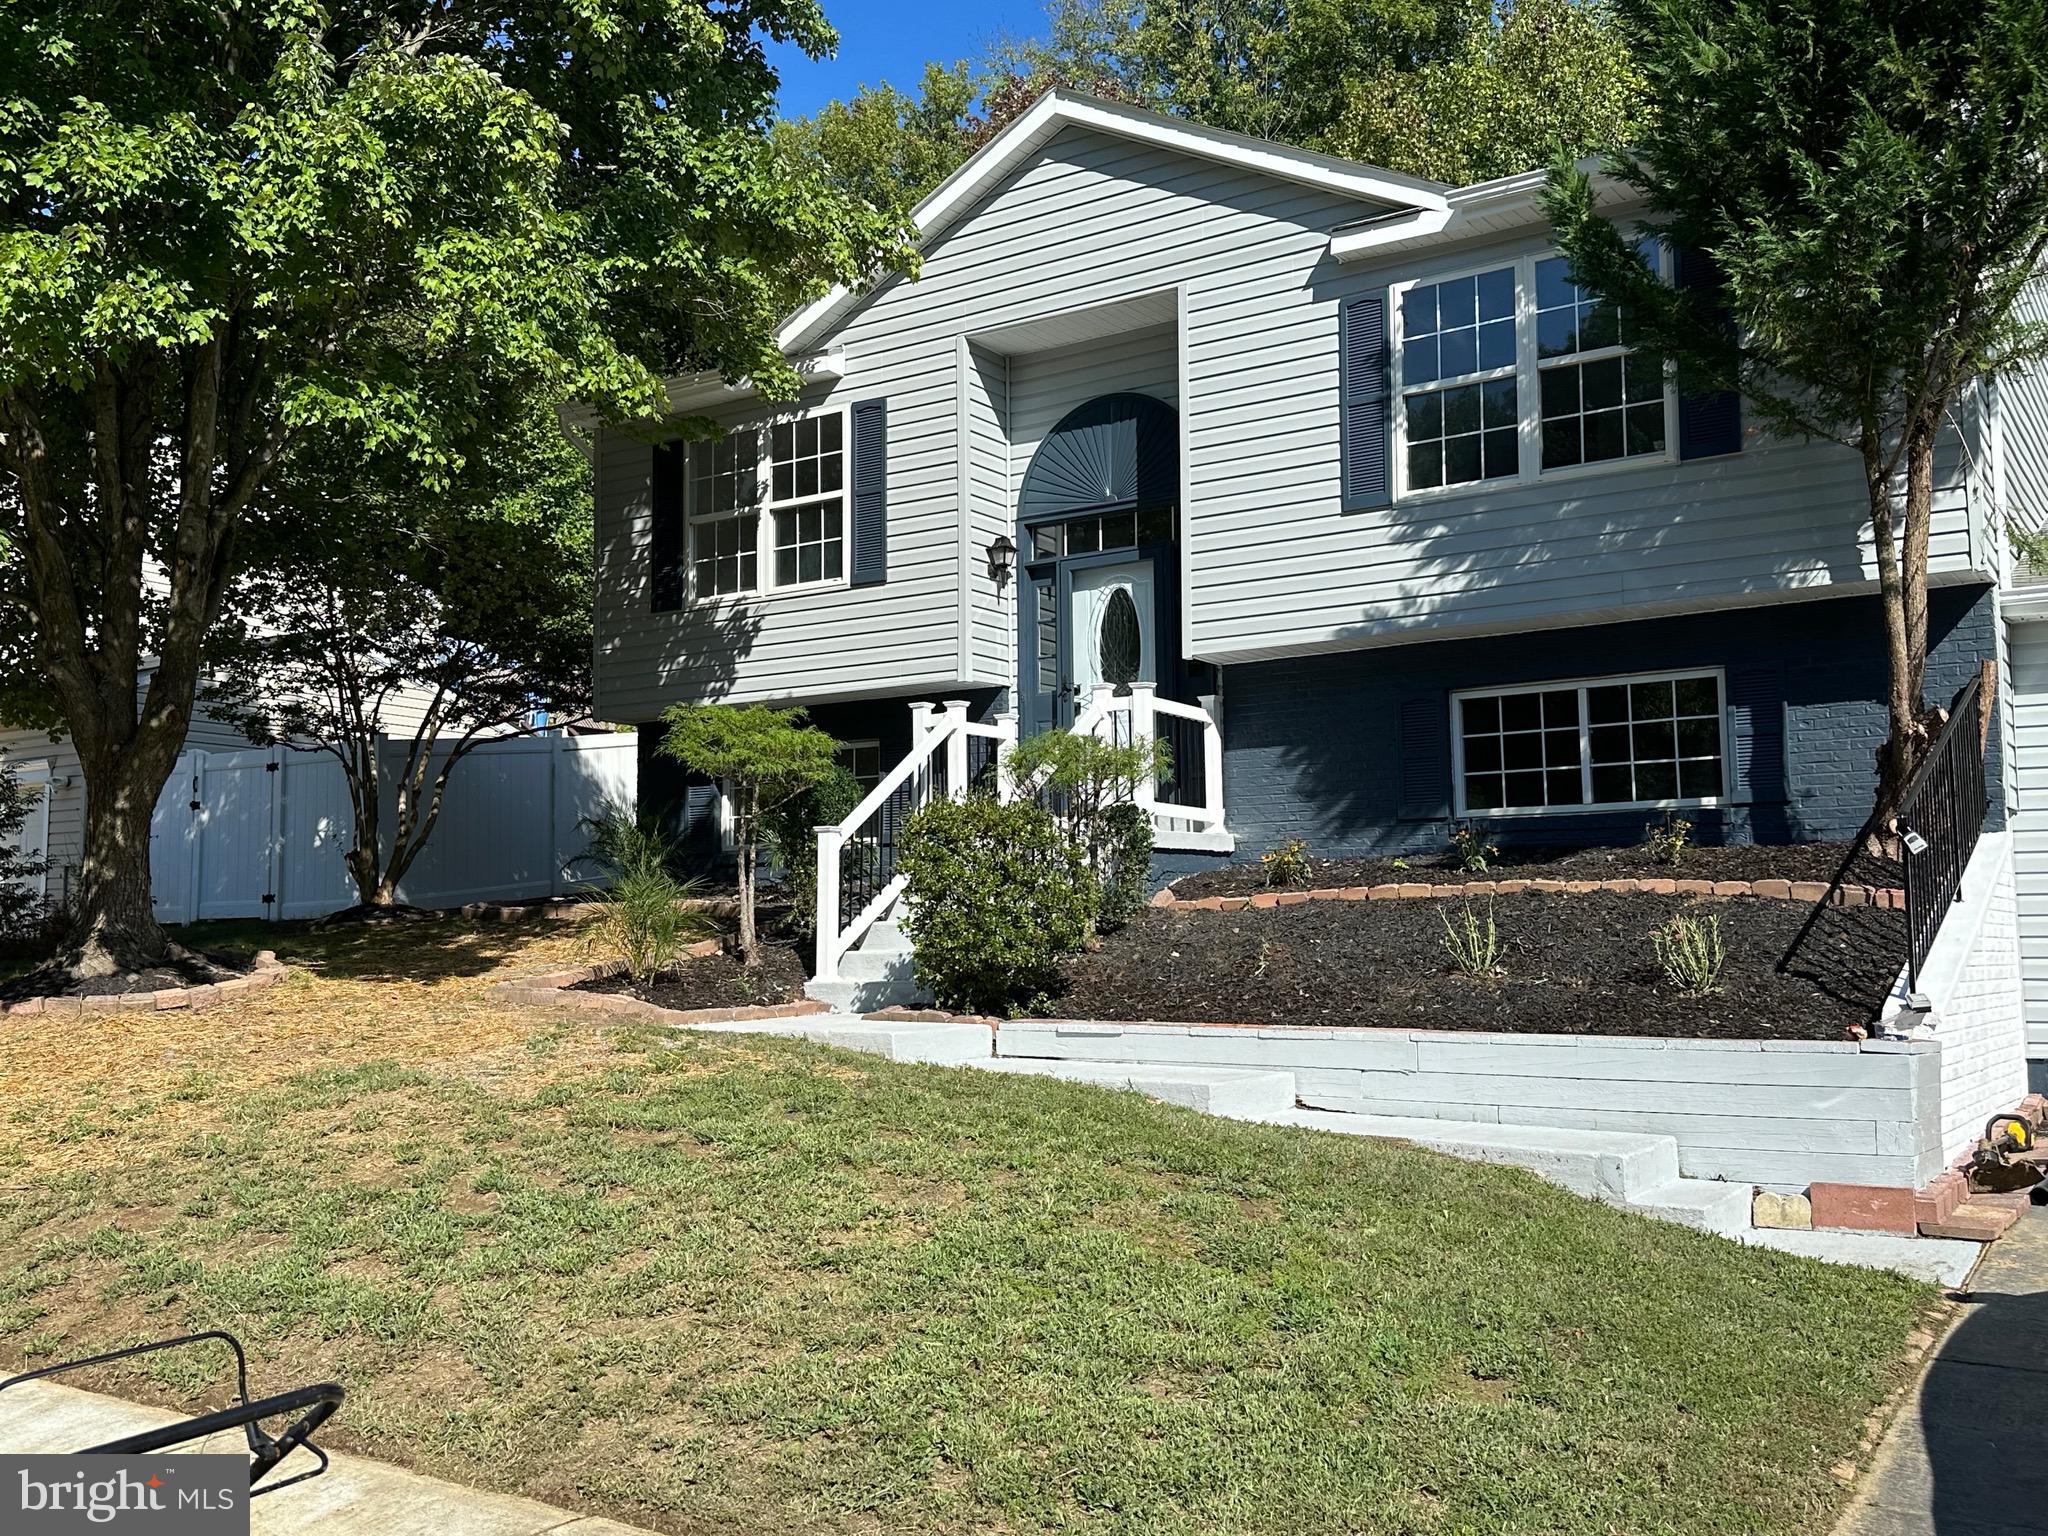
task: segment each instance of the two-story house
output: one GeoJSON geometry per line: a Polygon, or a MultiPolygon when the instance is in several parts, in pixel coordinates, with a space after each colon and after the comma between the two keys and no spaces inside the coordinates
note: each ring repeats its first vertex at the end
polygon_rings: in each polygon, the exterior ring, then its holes
{"type": "MultiPolygon", "coordinates": [[[[1106,676],[1155,682],[1160,698],[1200,704],[1220,730],[1226,838],[1180,838],[1181,848],[1256,850],[1298,835],[1319,855],[1440,849],[1454,819],[1485,818],[1499,835],[1549,842],[1639,838],[1646,822],[1676,808],[1709,839],[1800,840],[1851,836],[1868,809],[1886,674],[1859,464],[1840,447],[1770,439],[1747,427],[1734,397],[1686,398],[1549,248],[1537,172],[1459,189],[1056,91],[1019,117],[919,206],[920,274],[830,295],[788,321],[779,340],[812,380],[795,405],[773,405],[711,378],[675,381],[675,411],[715,419],[724,436],[689,444],[608,427],[598,432],[597,713],[644,726],[643,794],[681,798],[676,769],[652,755],[658,712],[676,700],[801,702],[870,777],[908,749],[912,701],[965,700],[979,716],[1014,706],[1025,732],[1068,720],[1106,676]]],[[[1994,591],[2004,554],[1981,410],[1946,445],[1933,542],[1930,697],[1941,702],[1999,648],[1994,591]]],[[[1675,283],[1694,279],[1687,252],[1657,251],[1675,283]]]]}

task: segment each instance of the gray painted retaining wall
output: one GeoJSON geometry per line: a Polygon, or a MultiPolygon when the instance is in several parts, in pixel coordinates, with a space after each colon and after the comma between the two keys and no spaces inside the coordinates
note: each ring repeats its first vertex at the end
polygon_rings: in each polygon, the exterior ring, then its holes
{"type": "Polygon", "coordinates": [[[1666,1134],[1678,1139],[1681,1173],[1799,1192],[1816,1180],[1919,1188],[1941,1169],[1941,1047],[1938,1041],[1892,1042],[1713,1041],[1361,1029],[1249,1028],[1024,1020],[1006,1023],[997,1031],[996,1054],[1009,1057],[1239,1066],[1292,1071],[1301,1102],[1308,1107],[1380,1115],[1666,1134]]]}

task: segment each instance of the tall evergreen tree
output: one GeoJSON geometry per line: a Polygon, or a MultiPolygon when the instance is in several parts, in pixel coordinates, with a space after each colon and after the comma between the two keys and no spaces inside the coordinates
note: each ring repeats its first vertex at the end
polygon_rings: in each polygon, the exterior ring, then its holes
{"type": "Polygon", "coordinates": [[[1547,201],[1561,247],[1578,277],[1627,311],[1638,343],[1675,360],[1684,388],[1739,387],[1753,420],[1771,432],[1848,444],[1861,460],[1882,599],[1890,726],[1878,766],[1874,821],[1881,830],[1894,816],[1931,730],[1925,698],[1928,563],[1937,446],[1977,384],[2048,351],[2048,332],[2023,320],[2016,306],[2048,249],[2048,11],[2036,0],[1616,0],[1617,18],[1658,111],[1610,172],[1643,203],[1643,221],[1719,275],[1719,284],[1665,286],[1645,266],[1631,232],[1612,221],[1587,176],[1567,164],[1554,167],[1547,201]]]}

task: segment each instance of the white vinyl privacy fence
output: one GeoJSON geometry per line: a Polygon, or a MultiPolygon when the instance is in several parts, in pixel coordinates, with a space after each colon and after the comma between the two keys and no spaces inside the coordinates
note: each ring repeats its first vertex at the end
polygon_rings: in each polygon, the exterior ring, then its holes
{"type": "MultiPolygon", "coordinates": [[[[164,923],[219,918],[314,918],[354,904],[357,895],[342,858],[352,836],[352,813],[344,775],[331,756],[280,747],[189,753],[180,757],[152,819],[151,868],[156,915],[164,923]]],[[[566,894],[591,884],[595,872],[579,860],[589,844],[580,823],[613,807],[632,809],[637,795],[637,738],[628,734],[508,739],[478,747],[456,766],[433,835],[398,889],[401,900],[420,907],[444,907],[485,900],[522,900],[566,894]]],[[[403,767],[404,744],[389,745],[384,775],[388,784],[403,767]]]]}

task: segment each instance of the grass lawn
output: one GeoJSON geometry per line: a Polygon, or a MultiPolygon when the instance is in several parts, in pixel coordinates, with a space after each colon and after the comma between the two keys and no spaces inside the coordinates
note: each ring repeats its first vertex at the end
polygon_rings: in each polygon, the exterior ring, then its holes
{"type": "MultiPolygon", "coordinates": [[[[250,1344],[261,1390],[332,1373],[351,1389],[329,1441],[448,1476],[695,1536],[732,1532],[1824,1532],[1843,1495],[1829,1469],[1854,1454],[1865,1416],[1899,1383],[1902,1350],[1935,1298],[1908,1280],[1752,1251],[1575,1199],[1514,1171],[1472,1167],[1389,1144],[1224,1122],[1073,1084],[893,1064],[775,1040],[630,1031],[569,1012],[508,1013],[481,995],[492,966],[556,962],[575,948],[565,930],[438,926],[335,936],[252,929],[304,971],[283,987],[211,1013],[94,1017],[0,1035],[0,1360],[37,1362],[190,1327],[223,1325],[250,1344]]],[[[219,1386],[190,1361],[99,1382],[131,1396],[194,1404],[219,1386]]]]}

